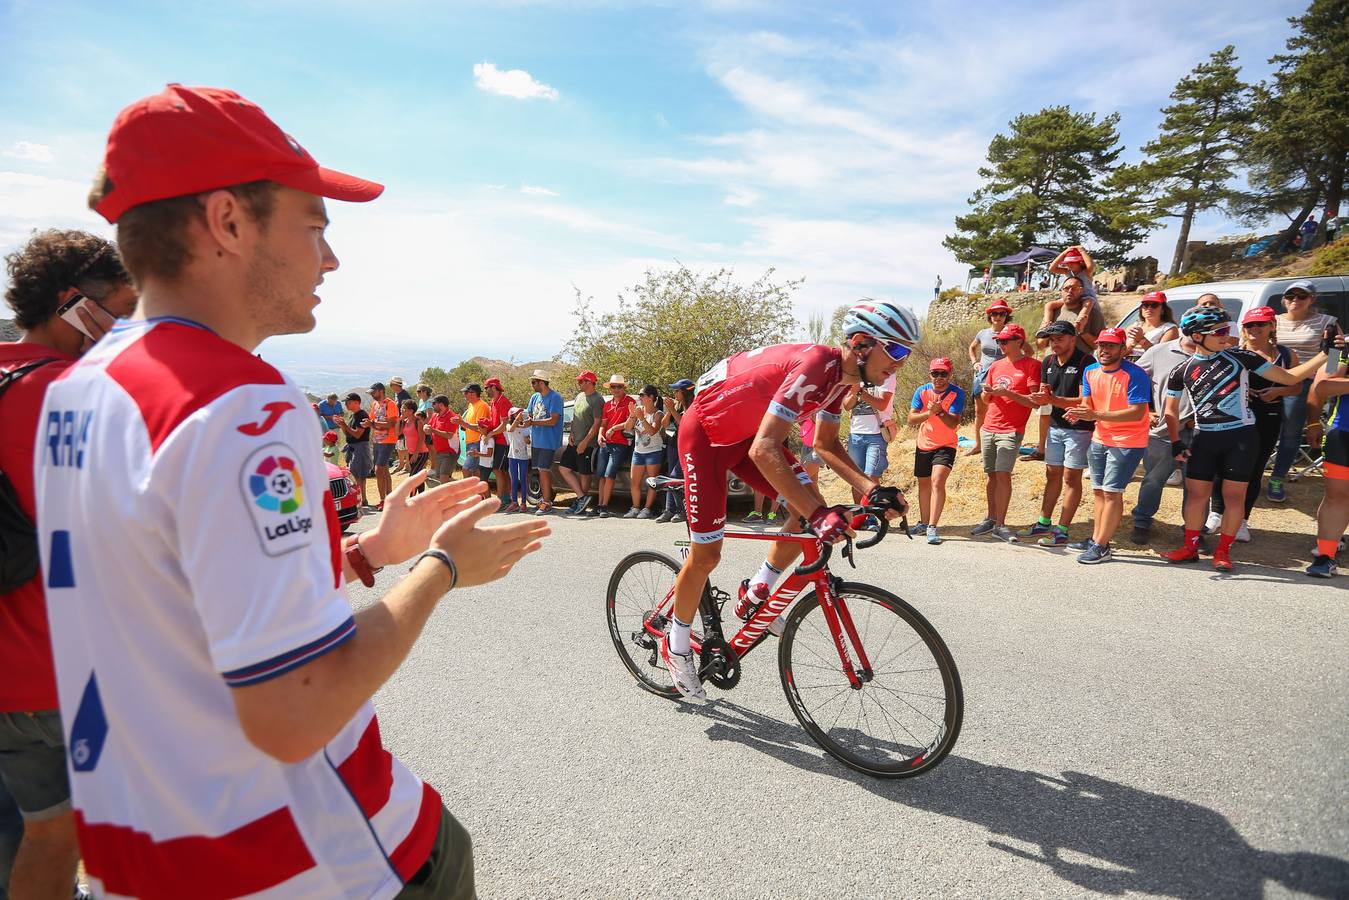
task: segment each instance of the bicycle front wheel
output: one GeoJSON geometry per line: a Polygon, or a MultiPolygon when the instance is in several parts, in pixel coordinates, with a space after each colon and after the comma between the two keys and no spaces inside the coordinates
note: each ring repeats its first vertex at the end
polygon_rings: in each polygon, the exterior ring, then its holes
{"type": "MultiPolygon", "coordinates": [[[[831,755],[853,769],[880,778],[914,777],[936,766],[954,746],[963,720],[963,694],[954,659],[936,631],[923,616],[894,594],[869,585],[844,582],[838,585],[838,603],[846,606],[871,667],[872,676],[855,689],[846,674],[817,592],[802,598],[789,614],[779,648],[779,663],[784,692],[795,715],[814,740],[831,755]]],[[[860,669],[858,654],[844,635],[853,669],[860,669]]]]}

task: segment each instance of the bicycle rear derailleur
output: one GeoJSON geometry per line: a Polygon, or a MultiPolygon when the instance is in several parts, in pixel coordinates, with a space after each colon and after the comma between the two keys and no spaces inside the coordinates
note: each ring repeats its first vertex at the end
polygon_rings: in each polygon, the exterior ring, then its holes
{"type": "Polygon", "coordinates": [[[738,684],[741,674],[740,662],[737,654],[722,637],[710,637],[703,639],[700,656],[700,674],[702,678],[720,689],[729,690],[738,684]]]}

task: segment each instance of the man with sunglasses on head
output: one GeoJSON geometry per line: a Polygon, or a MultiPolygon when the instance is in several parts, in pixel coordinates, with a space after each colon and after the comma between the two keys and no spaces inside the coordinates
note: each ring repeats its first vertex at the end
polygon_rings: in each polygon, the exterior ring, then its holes
{"type": "Polygon", "coordinates": [[[1231,571],[1230,550],[1242,520],[1250,467],[1258,446],[1254,415],[1249,406],[1249,376],[1254,373],[1278,385],[1294,385],[1314,374],[1327,357],[1323,351],[1293,369],[1285,369],[1248,350],[1237,348],[1238,338],[1232,334],[1231,316],[1223,309],[1199,305],[1182,316],[1181,332],[1193,341],[1197,349],[1189,361],[1173,370],[1168,378],[1165,416],[1174,457],[1187,459],[1184,542],[1181,547],[1162,556],[1172,562],[1189,562],[1199,559],[1199,541],[1216,475],[1221,475],[1226,509],[1221,523],[1219,543],[1213,559],[1216,570],[1231,571]],[[1179,397],[1188,391],[1195,408],[1196,428],[1193,446],[1187,448],[1179,435],[1179,397]]]}
{"type": "MultiPolygon", "coordinates": [[[[691,542],[690,552],[675,582],[675,600],[671,629],[661,643],[660,654],[679,694],[696,703],[706,701],[690,646],[690,627],[709,576],[719,563],[726,515],[728,471],[761,494],[785,497],[791,511],[785,532],[798,532],[803,518],[821,539],[834,543],[852,532],[847,507],[830,507],[784,443],[793,426],[806,416],[817,418],[813,448],[845,483],[860,492],[880,515],[900,516],[907,506],[899,489],[882,487],[860,470],[839,441],[842,406],[847,393],[862,383],[881,384],[901,366],[922,335],[918,320],[910,310],[868,298],[852,306],[843,318],[844,345],[783,344],[740,353],[722,361],[698,379],[696,398],[682,420],[678,437],[691,542]]],[[[743,582],[735,613],[743,619],[750,619],[800,553],[798,543],[775,542],[756,576],[743,582]]]]}
{"type": "Polygon", "coordinates": [[[1004,524],[1012,490],[1011,475],[1031,411],[1037,405],[1031,396],[1039,391],[1041,383],[1041,363],[1025,353],[1026,333],[1020,324],[1010,323],[995,338],[1006,356],[988,368],[984,378],[983,394],[989,398],[989,408],[980,437],[983,450],[983,463],[986,476],[987,517],[970,531],[976,536],[987,534],[1009,543],[1018,542],[1017,535],[1004,524]]]}

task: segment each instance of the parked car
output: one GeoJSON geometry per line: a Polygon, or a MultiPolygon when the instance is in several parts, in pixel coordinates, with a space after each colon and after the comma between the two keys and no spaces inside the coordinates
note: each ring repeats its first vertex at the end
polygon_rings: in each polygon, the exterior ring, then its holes
{"type": "MultiPolygon", "coordinates": [[[[1164,289],[1175,321],[1179,322],[1183,314],[1195,305],[1196,300],[1205,293],[1214,293],[1219,297],[1226,311],[1238,322],[1245,313],[1258,306],[1270,306],[1278,313],[1284,312],[1281,300],[1283,293],[1291,283],[1302,280],[1311,281],[1317,289],[1316,311],[1335,315],[1343,327],[1349,330],[1349,276],[1291,277],[1274,279],[1242,280],[1189,285],[1164,289]]],[[[1126,329],[1138,321],[1140,310],[1136,307],[1117,324],[1126,329]]]]}
{"type": "Polygon", "coordinates": [[[338,521],[344,534],[361,516],[358,488],[354,479],[346,467],[325,462],[329,483],[329,488],[336,511],[338,521]]]}
{"type": "MultiPolygon", "coordinates": [[[[751,500],[753,491],[732,473],[728,473],[728,500],[751,500]]],[[[631,486],[630,467],[625,467],[616,474],[613,496],[620,500],[631,497],[631,486]]],[[[563,439],[563,448],[569,447],[571,439],[570,426],[573,416],[574,401],[566,401],[564,405],[563,420],[564,424],[563,439]]],[[[530,498],[537,501],[541,496],[537,472],[531,469],[528,488],[530,498]]],[[[566,490],[566,486],[556,461],[552,468],[554,488],[566,490]]],[[[592,495],[598,495],[598,479],[593,479],[589,492],[592,495]]],[[[627,433],[631,442],[632,433],[627,433]]]]}

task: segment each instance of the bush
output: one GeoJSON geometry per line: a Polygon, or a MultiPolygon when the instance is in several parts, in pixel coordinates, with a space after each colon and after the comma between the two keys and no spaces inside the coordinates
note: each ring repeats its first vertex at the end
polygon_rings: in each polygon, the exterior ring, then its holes
{"type": "Polygon", "coordinates": [[[1349,274],[1349,236],[1313,251],[1312,262],[1306,274],[1313,275],[1328,275],[1349,274]]]}
{"type": "Polygon", "coordinates": [[[1215,277],[1210,270],[1202,268],[1193,268],[1174,279],[1167,279],[1166,286],[1168,288],[1194,284],[1201,284],[1214,281],[1215,277]]]}

